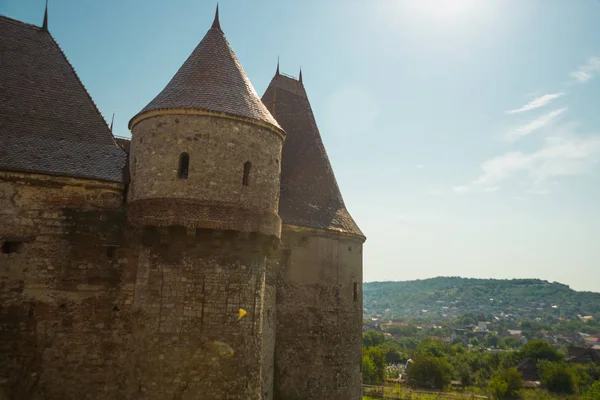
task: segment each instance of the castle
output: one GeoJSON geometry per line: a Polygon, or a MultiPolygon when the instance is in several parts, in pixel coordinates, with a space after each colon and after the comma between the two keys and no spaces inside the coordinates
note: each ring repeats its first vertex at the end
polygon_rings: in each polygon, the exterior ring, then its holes
{"type": "Polygon", "coordinates": [[[260,100],[221,29],[217,10],[213,25],[164,89],[128,122],[132,140],[116,138],[48,29],[47,10],[42,28],[0,16],[0,321],[0,399],[66,400],[71,399],[280,399],[357,400],[361,399],[362,247],[366,239],[346,209],[327,156],[302,81],[279,73],[279,68],[260,100]]]}

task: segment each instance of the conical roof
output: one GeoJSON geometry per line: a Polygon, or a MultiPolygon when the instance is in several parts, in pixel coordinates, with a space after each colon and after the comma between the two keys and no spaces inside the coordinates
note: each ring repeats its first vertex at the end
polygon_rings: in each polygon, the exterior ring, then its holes
{"type": "Polygon", "coordinates": [[[122,182],[126,155],[116,143],[104,119],[59,46],[46,28],[41,28],[5,17],[0,16],[0,170],[17,171],[94,179],[117,182],[122,182]]]}
{"type": "Polygon", "coordinates": [[[337,231],[365,237],[346,208],[324,146],[307,96],[302,82],[281,74],[276,73],[262,98],[263,102],[286,132],[286,139],[283,146],[279,214],[285,224],[337,231]]]}
{"type": "Polygon", "coordinates": [[[130,122],[130,129],[133,121],[143,114],[152,111],[171,109],[195,109],[223,113],[234,116],[248,118],[269,124],[279,129],[279,125],[262,103],[232,49],[220,27],[217,9],[217,14],[212,26],[189,57],[162,91],[139,113],[130,122]]]}

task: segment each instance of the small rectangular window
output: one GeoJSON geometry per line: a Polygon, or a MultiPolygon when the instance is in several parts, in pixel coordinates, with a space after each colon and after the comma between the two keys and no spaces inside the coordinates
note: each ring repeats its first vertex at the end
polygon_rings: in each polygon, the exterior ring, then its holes
{"type": "Polygon", "coordinates": [[[108,246],[106,250],[106,254],[108,259],[114,259],[117,257],[117,253],[118,247],[116,246],[108,246]]]}
{"type": "Polygon", "coordinates": [[[2,246],[2,251],[4,254],[21,253],[23,249],[24,243],[23,241],[17,241],[5,240],[2,246]]]}
{"type": "Polygon", "coordinates": [[[354,282],[353,287],[353,298],[355,302],[358,301],[359,295],[359,287],[358,282],[354,282]]]}

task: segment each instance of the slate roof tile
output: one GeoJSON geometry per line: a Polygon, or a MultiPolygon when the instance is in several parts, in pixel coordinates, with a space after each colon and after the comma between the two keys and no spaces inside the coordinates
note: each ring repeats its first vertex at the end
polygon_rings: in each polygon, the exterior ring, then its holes
{"type": "Polygon", "coordinates": [[[197,109],[223,113],[252,119],[268,123],[280,129],[279,125],[261,101],[233,51],[218,23],[218,15],[213,25],[189,57],[166,86],[132,121],[138,116],[150,111],[166,109],[197,109]]]}
{"type": "Polygon", "coordinates": [[[21,171],[122,182],[126,155],[116,143],[106,123],[64,54],[49,32],[38,27],[5,17],[0,17],[0,170],[21,171]]]}
{"type": "Polygon", "coordinates": [[[284,224],[338,231],[365,237],[346,208],[324,146],[307,96],[302,82],[277,73],[271,82],[262,98],[263,102],[286,132],[286,139],[283,146],[279,214],[284,224]]]}

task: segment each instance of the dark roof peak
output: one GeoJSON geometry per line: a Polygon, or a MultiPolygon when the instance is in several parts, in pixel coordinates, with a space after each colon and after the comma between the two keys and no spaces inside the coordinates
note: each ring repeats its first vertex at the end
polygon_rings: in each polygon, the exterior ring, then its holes
{"type": "Polygon", "coordinates": [[[217,2],[215,17],[211,28],[212,29],[217,29],[222,32],[219,19],[219,6],[217,2]]]}
{"type": "Polygon", "coordinates": [[[277,77],[280,73],[280,62],[279,57],[278,55],[277,62],[276,75],[277,77]]]}
{"type": "Polygon", "coordinates": [[[0,57],[0,103],[9,105],[0,115],[0,135],[2,142],[0,149],[0,170],[29,172],[122,182],[126,155],[116,144],[104,119],[60,47],[49,32],[39,27],[0,16],[0,52],[6,57],[0,57]]]}
{"type": "Polygon", "coordinates": [[[283,146],[281,165],[281,177],[279,214],[284,224],[320,229],[354,235],[364,240],[364,236],[346,208],[324,146],[305,90],[301,80],[280,73],[273,78],[262,98],[263,102],[286,132],[286,139],[283,146]]]}
{"type": "Polygon", "coordinates": [[[301,74],[298,79],[288,74],[279,72],[278,70],[272,80],[271,85],[278,90],[285,90],[295,94],[303,97],[307,97],[303,84],[301,80],[301,74]]]}
{"type": "Polygon", "coordinates": [[[227,115],[249,119],[270,125],[280,132],[281,128],[260,99],[221,29],[219,28],[217,11],[215,21],[204,37],[161,92],[139,113],[133,117],[129,124],[130,130],[138,122],[143,119],[143,115],[151,111],[184,109],[222,113],[227,115]]]}
{"type": "Polygon", "coordinates": [[[43,21],[42,30],[47,31],[48,31],[48,0],[46,0],[46,3],[44,16],[43,21]]]}
{"type": "Polygon", "coordinates": [[[300,69],[298,81],[301,83],[303,82],[302,73],[302,69],[300,66],[300,69]]]}

